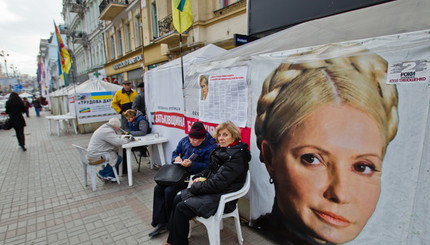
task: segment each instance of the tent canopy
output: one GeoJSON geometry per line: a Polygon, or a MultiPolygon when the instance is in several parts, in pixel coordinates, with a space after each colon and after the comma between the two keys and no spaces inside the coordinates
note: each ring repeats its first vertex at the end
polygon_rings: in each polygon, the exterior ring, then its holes
{"type": "Polygon", "coordinates": [[[27,98],[31,98],[34,96],[26,92],[23,93],[22,92],[19,96],[22,98],[25,98],[23,97],[27,98]]]}
{"type": "Polygon", "coordinates": [[[72,95],[76,93],[94,92],[111,91],[117,91],[123,88],[119,85],[113,84],[114,83],[109,83],[99,79],[90,79],[68,91],[68,95],[72,95]]]}

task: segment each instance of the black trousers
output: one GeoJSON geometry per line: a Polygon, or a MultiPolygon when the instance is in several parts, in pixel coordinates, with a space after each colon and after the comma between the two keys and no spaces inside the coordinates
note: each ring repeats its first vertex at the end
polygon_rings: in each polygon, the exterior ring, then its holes
{"type": "Polygon", "coordinates": [[[17,139],[20,146],[25,146],[25,140],[24,131],[24,127],[14,127],[14,131],[15,129],[17,139]]]}
{"type": "Polygon", "coordinates": [[[182,187],[170,186],[161,186],[157,184],[154,188],[153,203],[153,215],[151,224],[154,228],[158,224],[168,224],[170,216],[172,211],[173,203],[175,197],[178,192],[186,187],[186,185],[182,187]]]}
{"type": "Polygon", "coordinates": [[[182,199],[180,195],[176,195],[173,203],[174,209],[173,209],[169,223],[169,234],[167,242],[173,245],[188,245],[189,221],[193,218],[197,216],[185,203],[182,199]]]}

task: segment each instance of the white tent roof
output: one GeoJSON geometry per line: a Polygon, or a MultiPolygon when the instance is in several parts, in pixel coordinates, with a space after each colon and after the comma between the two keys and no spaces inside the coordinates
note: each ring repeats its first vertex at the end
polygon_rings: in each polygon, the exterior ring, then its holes
{"type": "Polygon", "coordinates": [[[19,95],[22,99],[23,97],[30,98],[34,96],[26,92],[22,93],[19,95]]]}
{"type": "Polygon", "coordinates": [[[213,58],[212,61],[220,61],[228,66],[231,62],[225,63],[227,59],[248,59],[252,56],[261,54],[265,54],[279,51],[296,49],[306,47],[310,47],[329,43],[333,43],[395,34],[430,29],[430,18],[428,14],[430,7],[430,1],[426,0],[398,0],[369,7],[306,22],[260,39],[245,45],[230,50],[227,54],[213,58]]]}
{"type": "Polygon", "coordinates": [[[110,91],[117,91],[123,88],[119,85],[113,84],[114,83],[109,83],[99,79],[90,79],[68,91],[68,94],[71,95],[75,93],[95,92],[110,91]]]}
{"type": "Polygon", "coordinates": [[[69,91],[73,89],[73,85],[69,85],[69,86],[59,89],[51,93],[50,94],[51,97],[62,96],[67,95],[69,91]]]}
{"type": "MultiPolygon", "coordinates": [[[[205,46],[184,56],[183,57],[183,61],[184,65],[186,64],[193,63],[197,63],[200,61],[208,60],[210,58],[224,54],[228,51],[224,49],[212,44],[209,44],[205,46]]],[[[166,69],[177,66],[180,66],[181,62],[180,58],[176,58],[178,59],[173,60],[154,69],[150,70],[150,72],[159,70],[166,69]]]]}

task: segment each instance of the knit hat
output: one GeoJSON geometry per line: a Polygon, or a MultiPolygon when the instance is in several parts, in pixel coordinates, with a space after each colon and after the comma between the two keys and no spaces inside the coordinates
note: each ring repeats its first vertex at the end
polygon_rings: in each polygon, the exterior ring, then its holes
{"type": "Polygon", "coordinates": [[[110,125],[112,127],[119,127],[117,128],[121,127],[121,123],[119,119],[117,118],[111,118],[108,123],[108,125],[110,125]]]}
{"type": "Polygon", "coordinates": [[[206,131],[204,127],[203,123],[199,122],[195,122],[190,130],[188,134],[189,137],[197,139],[201,139],[205,137],[206,135],[206,131]]]}

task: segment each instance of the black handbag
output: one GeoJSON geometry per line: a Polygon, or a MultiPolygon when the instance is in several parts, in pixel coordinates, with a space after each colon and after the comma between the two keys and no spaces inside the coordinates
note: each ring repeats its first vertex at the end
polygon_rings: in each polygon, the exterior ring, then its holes
{"type": "Polygon", "coordinates": [[[186,185],[184,181],[188,178],[189,174],[187,170],[188,169],[183,166],[178,164],[164,164],[158,171],[155,175],[154,178],[155,182],[159,185],[166,186],[182,186],[186,185]]]}
{"type": "Polygon", "coordinates": [[[3,127],[4,130],[10,130],[12,127],[9,116],[5,121],[3,127]]]}

